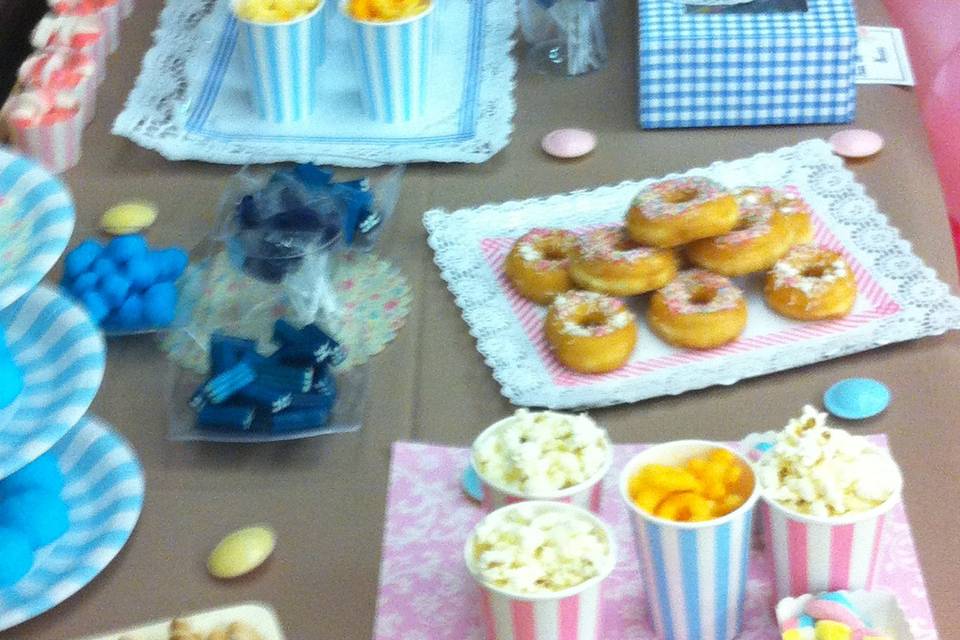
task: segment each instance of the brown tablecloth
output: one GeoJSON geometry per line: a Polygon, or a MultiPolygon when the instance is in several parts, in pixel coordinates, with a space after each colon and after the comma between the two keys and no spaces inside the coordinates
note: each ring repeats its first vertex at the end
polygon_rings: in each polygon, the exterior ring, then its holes
{"type": "MultiPolygon", "coordinates": [[[[373,621],[390,443],[401,438],[466,446],[481,428],[510,412],[432,261],[419,215],[433,206],[452,208],[540,195],[678,171],[830,135],[840,127],[776,127],[705,130],[640,131],[636,125],[636,10],[632,2],[617,2],[609,26],[614,53],[606,70],[581,78],[561,79],[520,73],[516,94],[518,106],[512,145],[484,165],[424,165],[409,168],[397,213],[383,239],[383,253],[405,271],[415,292],[412,312],[396,341],[374,360],[365,424],[361,432],[283,444],[252,446],[177,444],[167,441],[162,357],[151,338],[110,339],[106,378],[93,409],[133,442],[146,470],[147,496],[142,517],[129,544],[97,579],[54,610],[2,634],[0,638],[66,639],[183,612],[248,600],[266,600],[277,609],[290,639],[370,639],[373,621]],[[273,524],[280,538],[273,558],[257,574],[232,582],[215,582],[204,570],[205,555],[225,532],[257,521],[273,524]],[[599,132],[598,150],[579,162],[559,163],[539,152],[539,137],[560,126],[583,126],[599,132]]],[[[682,437],[733,439],[748,431],[777,428],[838,379],[854,375],[877,377],[890,385],[894,401],[884,414],[864,424],[851,425],[859,432],[887,432],[906,477],[905,496],[942,637],[960,637],[960,610],[954,606],[959,552],[960,502],[958,495],[960,440],[954,421],[960,410],[956,381],[960,376],[960,335],[946,335],[902,344],[736,384],[593,412],[618,442],[662,441],[682,437]]],[[[151,242],[192,246],[210,228],[215,204],[232,167],[169,161],[108,132],[133,83],[161,6],[159,0],[143,0],[123,27],[121,48],[111,58],[95,121],[85,133],[82,164],[64,176],[75,194],[79,216],[76,242],[108,205],[133,196],[157,201],[161,211],[151,242]]],[[[878,157],[851,165],[858,177],[923,258],[952,284],[957,276],[940,192],[911,89],[866,85],[860,88],[857,125],[882,132],[888,145],[878,157]]],[[[858,1],[862,24],[888,24],[879,0],[858,1]]]]}

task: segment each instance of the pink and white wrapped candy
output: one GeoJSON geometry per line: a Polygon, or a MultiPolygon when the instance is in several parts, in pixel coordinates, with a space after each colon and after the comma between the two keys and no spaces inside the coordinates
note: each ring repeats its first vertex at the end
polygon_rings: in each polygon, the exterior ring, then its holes
{"type": "Polygon", "coordinates": [[[64,47],[82,51],[91,57],[97,64],[97,84],[103,81],[105,62],[108,52],[104,26],[100,18],[94,15],[86,16],[70,16],[48,13],[38,22],[31,35],[31,45],[38,50],[47,47],[64,47]]]}
{"type": "Polygon", "coordinates": [[[81,116],[85,124],[92,119],[95,107],[96,95],[96,85],[95,80],[97,65],[93,58],[81,50],[70,49],[61,47],[50,47],[36,51],[23,62],[18,71],[18,81],[25,87],[33,89],[70,90],[77,96],[81,103],[81,116]]]}
{"type": "Polygon", "coordinates": [[[112,53],[116,50],[119,43],[119,23],[121,18],[119,0],[48,0],[48,5],[53,13],[59,16],[95,16],[99,18],[104,27],[104,36],[106,40],[107,50],[112,53]]]}
{"type": "Polygon", "coordinates": [[[4,108],[3,114],[9,126],[14,142],[24,153],[33,157],[52,172],[59,173],[77,164],[80,156],[80,147],[83,122],[80,112],[81,105],[78,97],[69,90],[29,89],[10,97],[4,108]]]}

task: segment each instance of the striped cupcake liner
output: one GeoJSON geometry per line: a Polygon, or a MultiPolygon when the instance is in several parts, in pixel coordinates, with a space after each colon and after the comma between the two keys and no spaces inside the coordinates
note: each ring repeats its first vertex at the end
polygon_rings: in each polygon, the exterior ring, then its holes
{"type": "Polygon", "coordinates": [[[345,3],[341,5],[341,12],[353,26],[352,42],[358,63],[364,109],[371,119],[386,123],[409,122],[422,118],[428,110],[428,93],[434,53],[435,5],[433,1],[425,12],[402,21],[382,23],[356,20],[345,11],[345,3]]]}
{"type": "Polygon", "coordinates": [[[14,121],[8,119],[12,140],[19,149],[36,160],[52,173],[60,173],[76,165],[80,157],[82,132],[85,124],[86,108],[83,107],[70,117],[52,124],[42,125],[20,126],[14,121]]]}
{"type": "Polygon", "coordinates": [[[751,495],[739,509],[723,517],[703,522],[672,522],[655,517],[632,504],[627,489],[629,481],[643,466],[653,463],[675,465],[716,448],[725,448],[734,453],[748,469],[750,464],[733,450],[716,443],[689,440],[656,445],[637,455],[624,468],[620,481],[621,494],[628,506],[640,567],[641,577],[656,635],[662,640],[730,640],[742,631],[753,511],[760,493],[755,482],[751,495]]]}
{"type": "Polygon", "coordinates": [[[314,113],[319,102],[318,69],[324,58],[325,46],[323,7],[325,3],[321,1],[312,12],[293,21],[282,23],[257,23],[237,17],[238,28],[243,45],[246,49],[247,68],[252,100],[260,118],[275,123],[294,122],[306,119],[314,113]]]}
{"type": "Polygon", "coordinates": [[[805,516],[788,511],[765,497],[760,509],[764,532],[765,551],[770,558],[774,574],[777,597],[781,598],[825,591],[868,589],[872,587],[887,513],[900,502],[899,492],[878,507],[859,515],[831,519],[805,516]]]}

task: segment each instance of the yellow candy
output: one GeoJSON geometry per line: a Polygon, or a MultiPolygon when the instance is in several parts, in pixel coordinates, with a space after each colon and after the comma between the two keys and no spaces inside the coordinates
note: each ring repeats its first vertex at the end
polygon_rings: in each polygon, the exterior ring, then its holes
{"type": "Polygon", "coordinates": [[[128,201],[116,205],[107,210],[101,217],[100,226],[103,231],[112,235],[125,235],[139,232],[153,224],[157,217],[157,208],[153,203],[142,201],[128,201]]]}
{"type": "Polygon", "coordinates": [[[782,633],[782,640],[803,640],[800,629],[788,629],[782,633]]]}
{"type": "Polygon", "coordinates": [[[273,552],[275,545],[275,532],[267,526],[255,526],[238,530],[230,534],[221,540],[208,557],[207,566],[209,573],[215,577],[224,579],[237,577],[255,569],[263,563],[273,552]]]}
{"type": "Polygon", "coordinates": [[[737,484],[742,476],[742,468],[736,463],[729,465],[724,476],[724,482],[729,486],[737,484]]]}
{"type": "Polygon", "coordinates": [[[287,22],[303,16],[313,11],[319,5],[319,0],[240,0],[236,5],[236,12],[239,17],[252,22],[269,23],[287,22]]]}
{"type": "Polygon", "coordinates": [[[653,515],[656,511],[657,507],[670,493],[667,491],[654,487],[645,487],[640,489],[632,496],[635,503],[642,509],[653,515]]]}
{"type": "Polygon", "coordinates": [[[710,501],[695,493],[689,492],[672,494],[663,500],[655,511],[655,515],[665,519],[677,521],[700,521],[709,519],[713,517],[711,511],[712,506],[710,501]]]}
{"type": "Polygon", "coordinates": [[[375,21],[395,21],[415,16],[427,10],[430,5],[429,0],[350,0],[348,7],[349,14],[358,20],[375,21]]]}
{"type": "Polygon", "coordinates": [[[640,471],[644,482],[667,491],[699,491],[702,487],[700,480],[684,469],[663,465],[653,464],[645,467],[640,471]]]}
{"type": "Polygon", "coordinates": [[[815,625],[815,636],[816,640],[850,640],[852,637],[852,631],[850,627],[842,623],[831,620],[818,620],[815,625]]]}

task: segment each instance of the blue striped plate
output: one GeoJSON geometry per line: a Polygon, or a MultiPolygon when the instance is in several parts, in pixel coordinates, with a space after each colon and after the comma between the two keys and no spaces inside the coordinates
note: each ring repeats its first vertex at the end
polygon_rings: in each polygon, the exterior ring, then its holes
{"type": "Polygon", "coordinates": [[[66,484],[62,494],[69,507],[70,528],[63,537],[39,551],[32,570],[14,586],[0,590],[0,630],[6,629],[47,611],[71,596],[96,577],[118,553],[130,537],[142,509],[145,488],[142,468],[130,445],[98,418],[90,416],[84,418],[52,449],[65,476],[66,484]]]}
{"type": "Polygon", "coordinates": [[[55,445],[86,413],[100,386],[105,366],[105,346],[102,336],[85,311],[56,291],[40,286],[0,312],[0,326],[4,327],[8,347],[24,378],[24,388],[17,401],[16,413],[4,424],[0,425],[0,478],[8,475],[31,461],[55,445]]]}
{"type": "Polygon", "coordinates": [[[62,183],[38,165],[7,148],[0,146],[0,309],[5,308],[36,286],[54,265],[65,249],[74,228],[75,214],[71,195],[62,183]]]}

